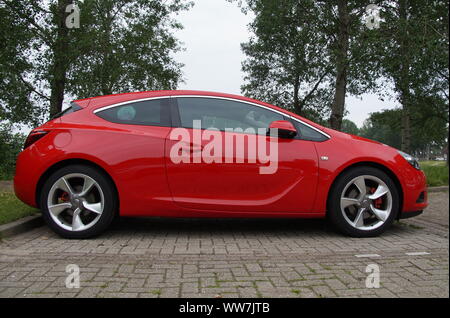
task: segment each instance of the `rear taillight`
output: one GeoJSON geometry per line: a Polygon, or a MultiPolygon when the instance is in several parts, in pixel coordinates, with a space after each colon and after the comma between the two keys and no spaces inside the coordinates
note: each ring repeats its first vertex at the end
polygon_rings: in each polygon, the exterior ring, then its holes
{"type": "Polygon", "coordinates": [[[48,131],[32,131],[28,136],[26,140],[24,145],[24,149],[28,148],[30,146],[43,137],[48,134],[48,131]]]}

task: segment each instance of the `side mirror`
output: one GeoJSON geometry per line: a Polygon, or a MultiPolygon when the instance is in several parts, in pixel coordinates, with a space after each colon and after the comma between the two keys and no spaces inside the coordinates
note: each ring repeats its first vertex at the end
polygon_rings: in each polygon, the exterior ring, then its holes
{"type": "Polygon", "coordinates": [[[297,132],[294,126],[290,121],[281,120],[279,121],[273,121],[269,126],[268,132],[268,136],[283,138],[294,138],[297,134],[297,132]]]}

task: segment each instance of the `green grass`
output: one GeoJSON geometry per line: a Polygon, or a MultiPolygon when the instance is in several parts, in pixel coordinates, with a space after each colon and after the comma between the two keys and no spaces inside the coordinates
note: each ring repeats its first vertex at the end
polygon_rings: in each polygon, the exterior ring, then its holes
{"type": "Polygon", "coordinates": [[[292,291],[291,289],[291,292],[297,295],[300,295],[300,290],[293,289],[292,291]]]}
{"type": "Polygon", "coordinates": [[[449,167],[447,166],[445,161],[421,161],[420,165],[426,175],[427,179],[428,186],[442,186],[450,184],[448,180],[449,178],[449,167]]]}
{"type": "Polygon", "coordinates": [[[0,192],[0,225],[14,221],[24,217],[32,215],[38,213],[37,209],[30,207],[26,205],[16,198],[13,193],[4,192],[0,192]]]}

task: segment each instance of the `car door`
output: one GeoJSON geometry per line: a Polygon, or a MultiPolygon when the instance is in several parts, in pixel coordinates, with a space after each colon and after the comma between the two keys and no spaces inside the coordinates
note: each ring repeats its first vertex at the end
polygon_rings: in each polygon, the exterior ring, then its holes
{"type": "Polygon", "coordinates": [[[267,129],[272,121],[288,119],[285,115],[265,107],[235,100],[217,98],[188,96],[176,98],[176,111],[171,114],[176,127],[169,136],[166,142],[166,164],[168,183],[175,203],[183,207],[202,210],[249,212],[309,212],[313,206],[318,176],[317,154],[313,142],[299,139],[284,139],[266,136],[267,129]],[[212,150],[211,143],[218,145],[218,139],[222,145],[222,151],[212,150]],[[189,160],[173,159],[174,154],[189,156],[189,160]],[[258,149],[265,149],[267,157],[259,156],[258,149]],[[271,156],[271,150],[278,151],[278,156],[271,156]]]}

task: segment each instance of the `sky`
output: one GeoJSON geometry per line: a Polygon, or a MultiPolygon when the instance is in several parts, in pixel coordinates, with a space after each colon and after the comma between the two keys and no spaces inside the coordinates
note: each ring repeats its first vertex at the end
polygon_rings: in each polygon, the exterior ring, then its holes
{"type": "MultiPolygon", "coordinates": [[[[190,10],[180,13],[176,19],[184,25],[184,30],[177,31],[176,35],[186,50],[175,55],[176,60],[184,64],[183,70],[185,83],[179,84],[179,89],[214,91],[241,95],[240,87],[243,83],[243,73],[241,69],[241,64],[245,57],[240,48],[240,43],[248,41],[250,34],[246,26],[252,21],[252,16],[243,14],[236,3],[230,3],[225,0],[194,0],[194,6],[190,10]]],[[[358,97],[348,96],[346,102],[346,109],[349,113],[346,118],[353,120],[360,128],[369,113],[392,108],[398,105],[394,100],[381,101],[375,94],[366,94],[358,97]]]]}

